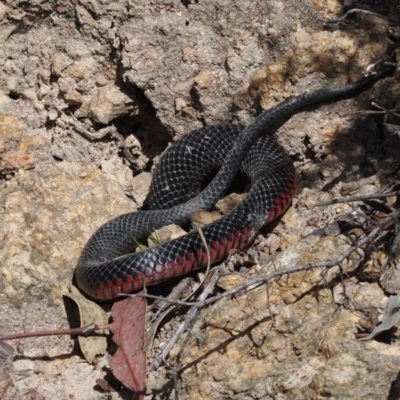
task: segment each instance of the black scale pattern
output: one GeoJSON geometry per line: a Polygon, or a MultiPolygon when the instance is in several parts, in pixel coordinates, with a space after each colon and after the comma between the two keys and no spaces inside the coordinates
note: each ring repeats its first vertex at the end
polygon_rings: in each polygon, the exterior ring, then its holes
{"type": "Polygon", "coordinates": [[[393,72],[393,68],[386,68],[377,74],[338,88],[320,90],[304,94],[283,102],[262,113],[250,125],[243,129],[233,126],[208,127],[193,132],[173,144],[163,157],[153,179],[150,204],[155,210],[124,214],[108,222],[98,229],[85,246],[77,265],[76,276],[79,287],[92,297],[102,300],[114,298],[120,291],[129,292],[140,289],[144,284],[149,285],[206,265],[205,249],[197,232],[192,232],[182,237],[142,252],[129,254],[133,249],[133,239],[142,240],[153,230],[171,223],[187,224],[191,214],[198,209],[210,209],[226,191],[240,166],[251,177],[252,187],[246,199],[229,214],[202,230],[212,253],[212,262],[226,257],[232,245],[242,248],[249,244],[262,226],[279,215],[288,207],[295,190],[295,173],[291,160],[268,132],[268,127],[278,119],[289,116],[301,108],[312,104],[354,94],[393,72]],[[222,160],[222,165],[213,181],[196,198],[188,199],[198,188],[198,182],[212,170],[220,166],[222,160]]]}
{"type": "Polygon", "coordinates": [[[156,210],[167,209],[185,202],[197,195],[199,191],[200,185],[211,171],[221,168],[222,161],[227,155],[237,137],[243,129],[243,127],[231,125],[224,126],[214,127],[205,127],[192,132],[173,144],[163,156],[161,162],[161,166],[157,168],[154,174],[150,189],[149,208],[156,210]]]}

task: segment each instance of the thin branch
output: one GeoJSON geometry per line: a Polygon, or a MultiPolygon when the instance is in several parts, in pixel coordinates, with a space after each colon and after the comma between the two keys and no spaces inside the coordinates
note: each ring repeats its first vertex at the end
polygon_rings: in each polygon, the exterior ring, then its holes
{"type": "Polygon", "coordinates": [[[203,307],[207,297],[214,289],[215,285],[218,280],[220,276],[218,272],[218,269],[214,269],[210,280],[199,297],[199,301],[192,303],[192,307],[188,312],[186,317],[162,352],[153,363],[152,366],[153,369],[157,369],[166,359],[169,353],[175,344],[181,336],[185,331],[187,327],[191,328],[191,324],[196,316],[199,309],[203,307]]]}
{"type": "Polygon", "coordinates": [[[186,300],[190,299],[189,298],[194,296],[195,294],[200,288],[204,283],[206,279],[207,279],[210,272],[211,262],[211,257],[210,248],[209,248],[205,237],[204,236],[203,232],[201,229],[200,225],[196,224],[194,224],[195,229],[196,228],[197,232],[199,235],[202,243],[206,250],[207,256],[207,266],[205,274],[204,272],[204,277],[199,286],[192,294],[185,299],[186,300]]]}
{"type": "Polygon", "coordinates": [[[389,197],[396,196],[400,195],[400,191],[393,191],[395,192],[383,193],[377,193],[370,195],[354,197],[351,196],[342,198],[340,199],[338,198],[330,200],[317,203],[312,206],[315,207],[330,205],[340,203],[347,203],[357,201],[363,201],[389,197]]]}
{"type": "Polygon", "coordinates": [[[381,110],[381,113],[386,113],[394,115],[398,117],[400,117],[400,115],[396,112],[400,110],[399,107],[396,107],[391,109],[387,109],[375,102],[372,102],[371,105],[381,110]]]}
{"type": "MultiPolygon", "coordinates": [[[[173,370],[173,376],[176,400],[179,400],[179,390],[178,385],[179,381],[178,376],[178,371],[180,364],[180,360],[189,341],[190,335],[200,341],[201,339],[197,333],[193,332],[192,328],[197,318],[199,309],[198,307],[192,307],[189,311],[184,321],[181,326],[182,328],[182,332],[187,332],[190,334],[185,338],[184,342],[179,350],[173,370]]],[[[202,281],[198,289],[199,289],[210,276],[211,258],[209,247],[201,228],[198,224],[194,224],[197,231],[206,249],[207,257],[207,267],[202,281]]],[[[214,272],[215,279],[210,279],[207,286],[204,288],[203,293],[198,297],[206,299],[213,289],[219,278],[219,274],[214,272]]],[[[163,352],[161,360],[165,361],[165,360],[169,353],[170,350],[168,352],[163,352]]],[[[171,349],[179,338],[180,334],[175,341],[170,340],[169,344],[171,349]]]]}
{"type": "MultiPolygon", "coordinates": [[[[166,308],[171,307],[172,303],[163,300],[173,299],[171,300],[178,300],[182,298],[189,290],[192,284],[193,278],[191,277],[185,277],[175,286],[172,289],[171,294],[170,292],[166,298],[157,299],[152,305],[157,311],[150,317],[154,322],[158,318],[160,314],[164,312],[166,308]]],[[[173,304],[174,306],[179,305],[177,304],[173,304]]]]}
{"type": "MultiPolygon", "coordinates": [[[[180,361],[191,336],[195,337],[198,341],[202,342],[203,338],[199,337],[192,329],[199,314],[200,307],[192,307],[189,311],[185,320],[181,325],[183,332],[187,331],[188,333],[181,347],[178,352],[175,364],[173,370],[173,376],[175,391],[175,396],[176,400],[179,400],[179,396],[178,383],[179,383],[178,374],[179,368],[181,364],[180,361]]],[[[203,292],[200,296],[200,299],[206,299],[210,293],[214,290],[216,284],[220,276],[219,269],[214,269],[211,278],[208,283],[203,292]]],[[[161,359],[159,356],[159,360],[165,361],[168,355],[170,350],[167,352],[163,352],[161,359]]],[[[178,335],[175,342],[170,341],[171,345],[171,349],[180,336],[178,335]]]]}
{"type": "MultiPolygon", "coordinates": [[[[165,347],[163,351],[157,358],[153,363],[153,367],[157,368],[161,363],[165,361],[170,351],[174,345],[183,333],[187,330],[190,332],[192,326],[195,320],[195,318],[200,307],[193,305],[187,314],[185,319],[169,342],[165,347]]],[[[210,250],[200,226],[195,225],[204,246],[206,250],[207,256],[207,266],[205,275],[199,287],[202,286],[206,279],[210,276],[211,257],[210,250]]],[[[214,288],[219,276],[214,269],[214,272],[210,280],[199,297],[200,301],[205,300],[214,288]]],[[[180,350],[180,354],[182,353],[186,343],[184,343],[180,350]]],[[[185,299],[186,302],[194,293],[185,299]]],[[[177,383],[177,380],[174,381],[177,383]]]]}
{"type": "Polygon", "coordinates": [[[77,132],[92,140],[97,140],[101,139],[110,134],[112,135],[116,133],[117,131],[116,127],[112,125],[101,129],[95,132],[91,132],[84,128],[81,124],[76,121],[73,120],[69,122],[77,132]]]}
{"type": "Polygon", "coordinates": [[[117,296],[125,297],[129,297],[133,298],[137,297],[141,297],[149,299],[152,299],[165,302],[170,304],[184,306],[188,306],[190,307],[196,304],[196,302],[192,302],[188,301],[175,299],[166,297],[166,298],[160,296],[152,295],[146,293],[128,294],[124,294],[122,293],[117,296]]]}
{"type": "MultiPolygon", "coordinates": [[[[214,303],[225,297],[234,296],[244,291],[256,288],[272,279],[293,273],[303,271],[307,271],[319,268],[330,268],[341,263],[354,252],[367,243],[372,242],[382,229],[388,224],[400,217],[400,209],[398,209],[383,220],[375,225],[374,229],[367,235],[350,247],[338,257],[332,260],[328,260],[291,267],[281,270],[276,270],[266,275],[261,275],[250,280],[232,289],[209,298],[205,300],[193,302],[189,302],[177,300],[170,300],[164,299],[174,304],[178,304],[186,306],[195,306],[199,308],[202,308],[214,303]]],[[[145,294],[137,294],[136,296],[140,296],[155,299],[160,298],[156,296],[145,294]]]]}
{"type": "MultiPolygon", "coordinates": [[[[183,290],[177,291],[173,290],[172,297],[170,294],[167,298],[156,296],[150,296],[163,304],[162,305],[155,315],[155,321],[147,332],[146,336],[145,347],[146,351],[148,351],[154,339],[159,323],[170,313],[179,305],[184,306],[192,306],[192,303],[186,301],[191,298],[199,291],[208,277],[210,269],[211,264],[210,251],[203,233],[200,226],[195,225],[204,246],[205,246],[208,259],[206,271],[203,278],[195,290],[194,290],[181,301],[177,299],[179,295],[182,294],[183,290]],[[164,311],[167,307],[168,309],[164,311]]],[[[178,287],[182,284],[185,280],[188,281],[187,277],[186,279],[182,280],[178,287]]],[[[135,298],[135,295],[129,295],[135,298]]],[[[184,286],[188,287],[188,283],[184,286]]]]}
{"type": "Polygon", "coordinates": [[[81,124],[73,120],[69,122],[77,132],[83,135],[91,140],[98,140],[103,138],[108,135],[109,135],[118,142],[118,147],[122,149],[124,155],[128,162],[134,166],[137,165],[137,161],[129,148],[126,144],[125,140],[122,134],[119,133],[116,127],[112,125],[103,128],[95,132],[91,132],[84,128],[81,124]]]}
{"type": "Polygon", "coordinates": [[[149,352],[158,329],[160,324],[166,317],[168,315],[174,311],[177,305],[165,300],[178,300],[189,288],[191,284],[192,278],[188,277],[182,279],[178,284],[166,298],[162,297],[157,299],[152,305],[159,303],[160,307],[155,314],[151,316],[152,321],[147,329],[144,348],[147,354],[149,352]]]}
{"type": "MultiPolygon", "coordinates": [[[[184,322],[180,326],[167,346],[153,364],[153,368],[157,368],[166,358],[174,345],[185,330],[190,330],[193,322],[199,310],[224,298],[238,295],[258,287],[266,283],[275,278],[301,271],[307,271],[319,268],[330,268],[334,266],[339,265],[353,253],[365,244],[371,243],[385,226],[399,218],[400,214],[400,209],[398,209],[375,226],[367,235],[350,247],[339,256],[332,260],[328,260],[292,267],[277,271],[276,270],[266,275],[256,277],[230,290],[213,296],[207,299],[209,295],[213,290],[220,276],[219,269],[214,269],[209,282],[204,289],[203,293],[199,297],[198,301],[192,302],[163,299],[172,304],[186,305],[191,307],[184,322]]],[[[85,327],[70,329],[42,331],[27,333],[19,333],[0,336],[0,341],[42,336],[63,335],[85,335],[105,328],[94,324],[85,327]]],[[[150,298],[157,298],[147,294],[140,294],[139,296],[150,298]]]]}
{"type": "Polygon", "coordinates": [[[33,332],[15,333],[16,334],[2,335],[0,337],[0,341],[8,340],[12,340],[25,338],[36,337],[66,335],[87,335],[99,330],[102,330],[108,327],[98,325],[93,323],[93,324],[78,328],[68,329],[54,330],[50,330],[33,332]]]}
{"type": "Polygon", "coordinates": [[[342,17],[335,19],[322,19],[326,22],[331,23],[339,23],[345,20],[349,15],[357,13],[371,15],[391,23],[391,24],[395,24],[395,22],[393,19],[367,10],[354,8],[345,13],[342,17]]]}
{"type": "Polygon", "coordinates": [[[200,306],[204,307],[217,301],[225,297],[234,296],[250,288],[255,288],[266,282],[277,277],[301,271],[306,271],[321,268],[330,268],[339,264],[342,262],[363,245],[373,240],[385,225],[397,219],[400,215],[400,208],[383,220],[365,237],[354,245],[348,248],[348,249],[335,259],[331,260],[327,260],[309,264],[291,267],[283,270],[271,272],[271,273],[254,278],[245,283],[238,286],[228,291],[216,295],[202,302],[200,306]]]}

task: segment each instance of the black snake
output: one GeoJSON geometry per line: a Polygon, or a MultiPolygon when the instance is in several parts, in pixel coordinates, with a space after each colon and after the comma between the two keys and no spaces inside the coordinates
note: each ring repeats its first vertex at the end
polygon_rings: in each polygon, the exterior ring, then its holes
{"type": "Polygon", "coordinates": [[[237,171],[242,168],[250,178],[252,186],[245,200],[225,216],[202,229],[209,250],[212,263],[225,258],[231,249],[242,249],[251,243],[262,226],[276,218],[288,208],[296,189],[296,174],[291,160],[282,148],[268,132],[271,124],[280,119],[289,116],[299,109],[311,104],[354,94],[393,72],[391,67],[353,83],[335,88],[323,89],[303,94],[283,102],[263,112],[249,125],[243,129],[233,126],[219,126],[202,128],[191,133],[173,144],[163,157],[153,178],[150,204],[155,210],[133,212],[118,216],[101,226],[88,241],[79,259],[76,270],[76,277],[79,287],[91,297],[101,300],[113,299],[120,293],[129,293],[150,285],[175,277],[206,266],[208,261],[206,249],[198,232],[194,231],[186,235],[141,252],[134,253],[135,242],[145,239],[151,231],[172,223],[187,224],[192,213],[199,209],[210,209],[225,193],[237,171]],[[212,170],[220,167],[218,173],[209,185],[196,197],[189,199],[190,193],[194,191],[198,184],[212,170]]]}

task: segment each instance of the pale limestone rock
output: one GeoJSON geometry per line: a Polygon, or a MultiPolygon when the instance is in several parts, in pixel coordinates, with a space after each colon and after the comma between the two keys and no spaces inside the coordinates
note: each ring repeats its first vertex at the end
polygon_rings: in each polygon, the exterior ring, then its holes
{"type": "Polygon", "coordinates": [[[179,225],[171,224],[154,231],[151,235],[148,240],[149,247],[153,247],[157,245],[177,238],[187,234],[187,232],[183,230],[179,225]]]}
{"type": "Polygon", "coordinates": [[[20,169],[31,169],[35,167],[35,161],[32,155],[28,154],[25,154],[21,152],[8,152],[0,155],[0,171],[3,173],[8,173],[16,171],[20,169]]]}
{"type": "Polygon", "coordinates": [[[229,195],[218,201],[215,207],[218,210],[223,214],[227,214],[234,208],[242,202],[247,195],[248,194],[241,194],[233,193],[229,195]]]}
{"type": "Polygon", "coordinates": [[[221,214],[217,211],[209,212],[202,210],[198,210],[191,215],[191,222],[193,226],[194,230],[196,226],[201,228],[211,223],[216,221],[221,218],[221,214]]]}
{"type": "Polygon", "coordinates": [[[132,195],[139,209],[143,204],[149,192],[152,176],[152,174],[148,172],[143,172],[132,178],[132,195]]]}
{"type": "Polygon", "coordinates": [[[19,142],[21,138],[23,129],[14,114],[5,114],[0,117],[0,153],[3,152],[10,146],[14,149],[19,142]]]}
{"type": "Polygon", "coordinates": [[[124,212],[132,211],[133,206],[122,193],[117,184],[92,167],[73,163],[65,163],[58,164],[40,164],[32,171],[21,171],[7,185],[4,198],[0,237],[5,244],[1,250],[3,262],[1,270],[3,277],[3,288],[0,294],[0,302],[4,302],[7,298],[16,301],[28,301],[33,297],[52,293],[53,301],[61,302],[60,291],[71,278],[75,264],[84,244],[97,227],[111,218],[124,212]],[[53,250],[48,252],[50,246],[53,250]]]}
{"type": "Polygon", "coordinates": [[[72,90],[65,95],[65,99],[66,103],[72,105],[77,106],[82,104],[84,100],[82,96],[78,91],[74,90],[72,90]]]}
{"type": "Polygon", "coordinates": [[[132,100],[115,86],[107,86],[98,90],[97,94],[91,99],[89,107],[89,115],[96,123],[107,124],[112,120],[120,116],[131,112],[136,109],[132,105],[132,100]]]}
{"type": "Polygon", "coordinates": [[[203,89],[208,88],[212,85],[214,79],[213,76],[212,72],[208,70],[203,70],[194,78],[194,82],[198,85],[198,87],[203,89]]]}
{"type": "Polygon", "coordinates": [[[54,54],[51,67],[51,71],[53,75],[57,77],[61,77],[63,74],[64,69],[70,64],[70,62],[64,54],[58,52],[54,54]]]}

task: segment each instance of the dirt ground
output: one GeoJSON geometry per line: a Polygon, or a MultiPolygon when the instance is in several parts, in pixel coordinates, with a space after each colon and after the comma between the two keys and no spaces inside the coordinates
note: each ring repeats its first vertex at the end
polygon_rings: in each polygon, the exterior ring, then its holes
{"type": "MultiPolygon", "coordinates": [[[[0,334],[63,328],[77,325],[77,309],[64,295],[85,242],[101,224],[122,213],[139,209],[146,199],[153,170],[169,144],[196,128],[224,123],[248,124],[264,109],[308,90],[341,85],[361,78],[367,67],[387,56],[399,38],[398,1],[280,0],[49,0],[20,1],[6,0],[0,3],[0,249],[0,334]],[[354,8],[371,11],[383,17],[357,12],[340,22],[328,23],[354,8]],[[116,127],[102,137],[102,128],[116,127]],[[92,133],[90,138],[77,125],[92,133]]],[[[203,310],[193,329],[203,340],[192,338],[180,359],[179,384],[173,384],[172,372],[181,343],[176,345],[165,365],[149,372],[145,399],[248,399],[399,399],[400,345],[396,327],[378,340],[359,341],[356,334],[373,329],[372,316],[381,316],[391,295],[400,290],[396,269],[397,249],[393,244],[398,223],[392,221],[373,246],[357,249],[337,267],[292,274],[234,298],[226,297],[203,310]]],[[[382,219],[398,208],[396,195],[384,201],[341,203],[315,207],[315,203],[347,195],[364,196],[381,191],[398,190],[399,138],[396,115],[383,111],[394,107],[400,94],[397,78],[383,80],[358,96],[307,108],[280,127],[275,134],[294,162],[299,178],[299,188],[290,210],[276,223],[260,233],[251,249],[232,256],[224,265],[232,274],[219,279],[217,294],[230,289],[247,280],[279,269],[336,259],[350,248],[355,227],[368,235],[378,210],[382,219]]],[[[107,354],[93,367],[83,359],[75,337],[57,336],[10,341],[12,356],[0,347],[0,399],[130,399],[133,395],[110,375],[107,354]],[[98,380],[107,378],[112,385],[108,392],[98,380]]],[[[161,327],[149,356],[149,364],[157,357],[183,318],[179,313],[161,327]]]]}

